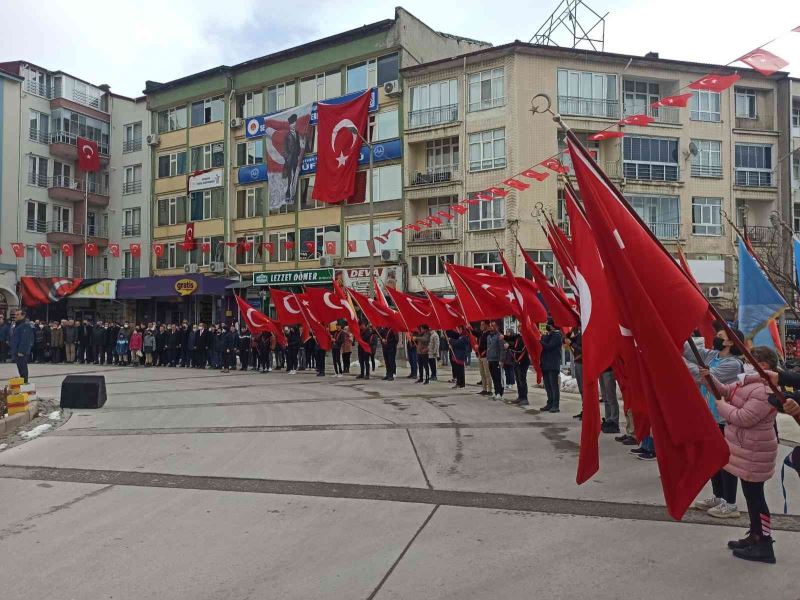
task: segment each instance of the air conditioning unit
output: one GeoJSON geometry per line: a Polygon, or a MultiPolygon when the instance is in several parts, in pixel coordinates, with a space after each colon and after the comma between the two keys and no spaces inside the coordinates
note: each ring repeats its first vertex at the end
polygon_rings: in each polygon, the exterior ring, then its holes
{"type": "Polygon", "coordinates": [[[239,117],[235,117],[231,119],[230,124],[231,129],[236,129],[242,126],[243,126],[244,122],[243,118],[239,117]]]}
{"type": "Polygon", "coordinates": [[[220,261],[215,261],[210,263],[210,272],[213,273],[223,273],[225,269],[225,267],[224,262],[220,261]]]}
{"type": "Polygon", "coordinates": [[[399,259],[400,251],[396,249],[382,249],[381,252],[381,260],[384,262],[397,262],[399,259]]]}
{"type": "Polygon", "coordinates": [[[333,267],[334,265],[334,257],[329,255],[325,255],[321,257],[320,257],[319,261],[320,267],[333,267]]]}
{"type": "Polygon", "coordinates": [[[158,146],[160,143],[160,136],[157,134],[150,134],[146,137],[146,141],[149,146],[158,146]]]}
{"type": "Polygon", "coordinates": [[[399,80],[391,80],[393,81],[388,81],[383,84],[383,89],[385,94],[390,97],[395,96],[400,96],[402,93],[399,80]]]}
{"type": "Polygon", "coordinates": [[[718,286],[710,286],[708,289],[708,298],[721,298],[724,294],[724,289],[718,286]]]}
{"type": "Polygon", "coordinates": [[[184,266],[185,273],[197,273],[198,271],[198,264],[194,263],[189,263],[184,266]]]}

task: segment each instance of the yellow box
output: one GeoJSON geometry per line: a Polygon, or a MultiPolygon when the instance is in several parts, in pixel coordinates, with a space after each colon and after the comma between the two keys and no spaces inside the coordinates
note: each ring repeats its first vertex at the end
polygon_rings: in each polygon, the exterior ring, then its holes
{"type": "Polygon", "coordinates": [[[27,406],[28,402],[28,394],[24,393],[19,394],[11,394],[7,396],[7,405],[9,408],[13,406],[27,406]]]}
{"type": "Polygon", "coordinates": [[[8,415],[12,415],[25,412],[28,410],[28,405],[23,405],[25,406],[13,406],[15,407],[9,406],[8,409],[8,415]]]}

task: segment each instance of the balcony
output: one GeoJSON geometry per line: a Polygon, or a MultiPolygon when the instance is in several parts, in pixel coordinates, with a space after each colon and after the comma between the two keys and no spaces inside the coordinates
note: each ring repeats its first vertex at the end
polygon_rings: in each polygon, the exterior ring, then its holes
{"type": "Polygon", "coordinates": [[[140,278],[140,267],[138,266],[128,268],[123,268],[121,272],[121,278],[125,279],[136,278],[140,278]]]}
{"type": "Polygon", "coordinates": [[[43,220],[34,219],[28,218],[26,224],[26,232],[43,233],[47,233],[47,222],[43,220]]]}
{"type": "Polygon", "coordinates": [[[623,165],[623,172],[626,179],[649,181],[677,182],[679,178],[679,169],[678,165],[659,163],[650,163],[629,161],[625,161],[623,165]]]}
{"type": "Polygon", "coordinates": [[[28,185],[45,188],[49,187],[49,183],[48,177],[44,174],[33,172],[29,172],[27,180],[28,185]]]}
{"type": "Polygon", "coordinates": [[[34,79],[26,78],[24,88],[26,92],[49,99],[51,98],[51,88],[46,83],[37,81],[34,79]]]}
{"type": "Polygon", "coordinates": [[[104,112],[108,112],[104,95],[100,95],[89,93],[85,91],[77,89],[73,89],[72,92],[71,97],[65,96],[66,98],[85,106],[104,112]]]}
{"type": "MultiPolygon", "coordinates": [[[[61,220],[62,221],[46,221],[45,228],[48,243],[59,244],[65,243],[80,244],[84,243],[84,224],[61,220]]],[[[93,225],[89,225],[88,232],[88,238],[103,245],[107,244],[108,238],[108,233],[101,227],[93,225]]]]}
{"type": "Polygon", "coordinates": [[[422,185],[441,184],[456,180],[459,174],[459,165],[445,165],[441,166],[428,168],[422,171],[416,171],[411,174],[410,186],[422,185]]]}
{"type": "Polygon", "coordinates": [[[770,114],[763,115],[759,115],[755,117],[749,117],[735,116],[735,129],[761,131],[771,131],[775,130],[775,121],[774,116],[770,114]]]}
{"type": "Polygon", "coordinates": [[[90,205],[101,207],[106,207],[109,203],[109,191],[106,185],[95,182],[88,182],[88,194],[84,192],[85,186],[85,181],[66,176],[55,176],[51,178],[47,178],[48,195],[51,199],[64,201],[81,202],[87,199],[90,205]]]}
{"type": "Polygon", "coordinates": [[[659,240],[676,240],[680,238],[681,232],[681,223],[646,222],[647,226],[655,235],[659,240]]]}
{"type": "Polygon", "coordinates": [[[32,277],[81,277],[80,269],[67,267],[62,265],[33,265],[25,264],[25,275],[32,277]]]}
{"type": "Polygon", "coordinates": [[[29,130],[29,140],[35,142],[45,144],[50,144],[50,135],[48,131],[41,129],[37,127],[30,127],[29,130]]]}
{"type": "Polygon", "coordinates": [[[770,226],[759,226],[747,226],[745,232],[747,237],[753,245],[762,246],[776,244],[779,240],[778,229],[770,226]]]}
{"type": "MultiPolygon", "coordinates": [[[[74,161],[78,160],[77,141],[77,134],[61,130],[50,133],[50,153],[54,156],[67,160],[74,161]]],[[[98,142],[98,149],[101,156],[101,162],[108,162],[109,147],[107,143],[98,142]]]]}
{"type": "Polygon", "coordinates": [[[137,237],[141,235],[141,224],[133,224],[131,225],[123,225],[121,229],[121,233],[123,237],[137,237]]]}
{"type": "Polygon", "coordinates": [[[138,138],[132,139],[127,139],[123,141],[123,153],[133,152],[141,150],[142,146],[142,137],[138,138]]]}
{"type": "Polygon", "coordinates": [[[691,171],[692,177],[722,178],[722,169],[721,165],[710,165],[692,164],[691,171]]]}
{"type": "Polygon", "coordinates": [[[104,279],[108,278],[108,270],[100,267],[96,267],[90,266],[86,271],[83,276],[84,278],[89,279],[104,279]]]}
{"type": "Polygon", "coordinates": [[[437,107],[412,111],[408,112],[408,120],[407,129],[412,129],[446,124],[454,122],[458,120],[458,104],[446,105],[448,106],[437,107]]]}
{"type": "Polygon", "coordinates": [[[133,181],[124,182],[122,192],[123,195],[131,194],[140,193],[142,189],[142,180],[135,180],[133,181]]]}
{"type": "Polygon", "coordinates": [[[619,119],[620,111],[619,101],[566,96],[558,95],[558,112],[563,115],[602,118],[619,119]]]}
{"type": "Polygon", "coordinates": [[[738,168],[735,171],[735,179],[734,183],[736,186],[751,187],[774,187],[773,178],[773,174],[771,170],[744,169],[738,168]]]}
{"type": "Polygon", "coordinates": [[[435,225],[429,228],[424,228],[419,231],[410,231],[411,236],[407,239],[409,244],[431,244],[454,241],[459,239],[460,228],[457,228],[452,222],[447,224],[435,225]]]}
{"type": "Polygon", "coordinates": [[[627,117],[635,115],[644,114],[653,118],[656,123],[680,125],[680,113],[678,109],[666,107],[656,107],[626,104],[623,108],[623,117],[627,117]]]}

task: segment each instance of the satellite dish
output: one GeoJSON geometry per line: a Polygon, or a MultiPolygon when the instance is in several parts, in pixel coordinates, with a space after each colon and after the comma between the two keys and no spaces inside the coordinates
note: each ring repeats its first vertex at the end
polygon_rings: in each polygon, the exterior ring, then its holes
{"type": "Polygon", "coordinates": [[[689,152],[692,156],[696,156],[699,152],[699,150],[695,142],[691,141],[690,140],[689,147],[689,152]]]}

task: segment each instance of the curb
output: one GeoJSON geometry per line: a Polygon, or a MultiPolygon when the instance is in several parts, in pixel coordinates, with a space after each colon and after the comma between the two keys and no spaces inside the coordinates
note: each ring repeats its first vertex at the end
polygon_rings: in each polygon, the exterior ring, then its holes
{"type": "Polygon", "coordinates": [[[39,410],[39,402],[34,400],[30,402],[26,411],[12,415],[9,415],[2,419],[0,419],[0,437],[11,433],[18,428],[27,424],[37,417],[39,410]]]}

